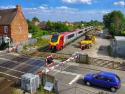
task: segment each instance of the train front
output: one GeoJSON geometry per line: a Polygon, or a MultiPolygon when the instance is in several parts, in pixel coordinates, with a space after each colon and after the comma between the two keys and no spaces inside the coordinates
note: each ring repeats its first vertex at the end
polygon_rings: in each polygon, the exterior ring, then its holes
{"type": "Polygon", "coordinates": [[[59,49],[59,39],[60,35],[58,34],[55,34],[51,35],[49,43],[49,49],[53,51],[55,51],[59,49]]]}

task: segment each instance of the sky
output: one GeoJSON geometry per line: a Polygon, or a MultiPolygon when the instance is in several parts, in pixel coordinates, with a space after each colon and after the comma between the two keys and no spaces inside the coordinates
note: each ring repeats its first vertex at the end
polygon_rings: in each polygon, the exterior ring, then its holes
{"type": "Polygon", "coordinates": [[[14,8],[17,4],[21,5],[22,6],[23,12],[25,16],[27,19],[31,19],[35,16],[39,18],[41,21],[45,21],[49,20],[54,21],[72,21],[70,22],[79,21],[84,21],[97,20],[102,21],[103,17],[103,15],[110,12],[114,10],[119,10],[123,12],[125,15],[125,0],[0,0],[0,9],[14,8]]]}

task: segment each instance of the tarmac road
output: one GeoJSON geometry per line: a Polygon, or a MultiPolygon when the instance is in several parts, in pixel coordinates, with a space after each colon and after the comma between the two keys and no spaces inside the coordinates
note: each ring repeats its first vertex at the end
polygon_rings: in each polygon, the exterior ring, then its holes
{"type": "Polygon", "coordinates": [[[122,74],[125,73],[124,71],[120,71],[108,69],[104,68],[106,69],[104,69],[100,67],[95,66],[91,67],[87,65],[78,64],[74,63],[69,63],[71,64],[66,64],[64,68],[63,66],[63,69],[59,70],[61,68],[57,68],[50,72],[48,73],[55,76],[58,81],[59,89],[60,94],[95,94],[101,91],[108,92],[108,94],[125,94],[125,76],[122,74]],[[96,87],[93,86],[89,87],[85,85],[84,84],[82,80],[82,78],[85,74],[90,73],[94,73],[99,72],[102,71],[109,71],[117,73],[120,77],[122,82],[122,85],[120,89],[115,93],[110,92],[109,90],[96,87]]]}
{"type": "Polygon", "coordinates": [[[19,77],[20,78],[22,74],[27,73],[36,73],[40,68],[44,67],[45,63],[45,60],[41,58],[33,58],[26,56],[13,53],[7,53],[9,54],[5,53],[7,54],[1,54],[0,57],[0,70],[1,74],[3,72],[4,74],[11,75],[17,77],[19,77]]]}

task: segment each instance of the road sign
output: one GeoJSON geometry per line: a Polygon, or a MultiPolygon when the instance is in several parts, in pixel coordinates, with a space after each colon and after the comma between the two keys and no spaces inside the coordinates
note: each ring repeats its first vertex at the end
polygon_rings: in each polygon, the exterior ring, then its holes
{"type": "Polygon", "coordinates": [[[46,82],[44,88],[44,89],[48,91],[52,91],[54,84],[50,82],[46,82]]]}

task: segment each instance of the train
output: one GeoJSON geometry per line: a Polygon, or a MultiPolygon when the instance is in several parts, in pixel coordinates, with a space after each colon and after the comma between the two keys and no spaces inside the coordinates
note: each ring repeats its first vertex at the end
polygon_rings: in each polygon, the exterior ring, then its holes
{"type": "Polygon", "coordinates": [[[54,34],[50,36],[49,45],[49,50],[56,51],[63,49],[65,46],[74,40],[78,38],[83,35],[85,35],[83,34],[93,29],[95,28],[92,26],[90,26],[85,28],[79,29],[77,29],[71,32],[63,32],[58,34],[54,34]]]}

